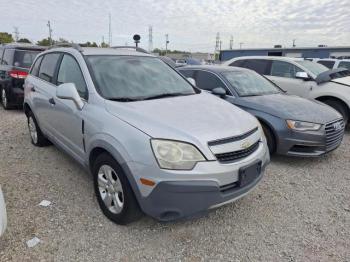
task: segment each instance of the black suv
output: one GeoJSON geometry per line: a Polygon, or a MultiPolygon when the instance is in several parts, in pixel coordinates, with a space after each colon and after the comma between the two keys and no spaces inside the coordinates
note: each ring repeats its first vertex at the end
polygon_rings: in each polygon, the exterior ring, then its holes
{"type": "Polygon", "coordinates": [[[9,44],[7,45],[0,45],[0,86],[1,102],[4,108],[8,109],[13,106],[18,106],[23,104],[24,92],[23,87],[24,81],[33,62],[36,56],[46,48],[38,46],[25,44],[9,44]]]}

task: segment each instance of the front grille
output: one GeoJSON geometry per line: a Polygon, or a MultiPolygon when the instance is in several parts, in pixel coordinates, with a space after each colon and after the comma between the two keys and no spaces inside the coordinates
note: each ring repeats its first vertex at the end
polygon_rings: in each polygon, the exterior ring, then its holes
{"type": "Polygon", "coordinates": [[[215,146],[224,144],[238,141],[242,140],[248,137],[253,134],[257,131],[258,131],[258,127],[257,127],[253,129],[244,134],[238,136],[230,137],[222,139],[220,139],[208,142],[208,145],[211,146],[215,146]]]}
{"type": "Polygon", "coordinates": [[[222,163],[226,163],[235,161],[246,157],[250,155],[256,151],[258,149],[260,140],[258,141],[252,145],[248,148],[242,150],[231,152],[224,153],[218,154],[215,155],[218,161],[222,163]]]}
{"type": "Polygon", "coordinates": [[[326,134],[326,150],[329,151],[334,149],[339,146],[343,138],[345,125],[344,121],[342,120],[343,119],[339,120],[326,124],[325,130],[326,134]]]}

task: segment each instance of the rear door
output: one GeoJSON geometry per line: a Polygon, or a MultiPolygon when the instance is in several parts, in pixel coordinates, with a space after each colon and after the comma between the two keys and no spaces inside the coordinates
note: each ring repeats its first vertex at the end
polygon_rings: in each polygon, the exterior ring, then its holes
{"type": "Polygon", "coordinates": [[[56,86],[54,82],[57,70],[58,62],[61,55],[58,53],[48,53],[36,60],[36,62],[32,69],[31,75],[30,79],[28,79],[26,88],[30,94],[25,94],[31,96],[31,100],[34,108],[33,110],[41,128],[46,134],[53,136],[55,133],[55,129],[52,125],[52,121],[53,109],[55,102],[54,97],[56,93],[56,86]]]}
{"type": "Polygon", "coordinates": [[[301,79],[298,79],[295,77],[297,72],[303,72],[303,70],[291,63],[283,61],[273,60],[271,66],[270,72],[265,76],[268,78],[284,90],[288,92],[287,93],[304,97],[307,97],[311,87],[314,82],[312,81],[305,81],[301,79]]]}

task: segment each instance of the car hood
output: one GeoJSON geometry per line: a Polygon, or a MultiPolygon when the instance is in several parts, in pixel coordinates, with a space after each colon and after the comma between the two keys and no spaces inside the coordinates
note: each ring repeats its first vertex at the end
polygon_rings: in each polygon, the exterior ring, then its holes
{"type": "Polygon", "coordinates": [[[350,86],[350,76],[346,76],[348,77],[344,77],[331,80],[331,82],[333,82],[344,85],[350,86]]]}
{"type": "Polygon", "coordinates": [[[124,103],[106,100],[106,110],[115,116],[135,127],[152,137],[185,141],[192,142],[197,141],[205,144],[209,141],[243,134],[257,127],[257,120],[248,113],[219,98],[203,92],[199,94],[158,99],[124,103]]]}
{"type": "Polygon", "coordinates": [[[328,106],[316,101],[310,100],[296,96],[284,94],[273,94],[269,95],[256,96],[248,97],[244,97],[238,98],[234,100],[234,104],[242,107],[249,108],[253,110],[261,111],[278,117],[284,119],[298,120],[303,121],[324,124],[339,118],[341,117],[337,112],[328,106]]]}

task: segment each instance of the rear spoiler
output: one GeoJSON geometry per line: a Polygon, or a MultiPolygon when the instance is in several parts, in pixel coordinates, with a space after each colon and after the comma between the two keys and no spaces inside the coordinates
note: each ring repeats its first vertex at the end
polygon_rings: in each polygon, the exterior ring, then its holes
{"type": "Polygon", "coordinates": [[[319,74],[315,79],[315,80],[317,83],[318,84],[331,81],[333,79],[349,76],[350,76],[350,71],[346,69],[342,68],[338,68],[336,69],[332,69],[319,74]]]}

